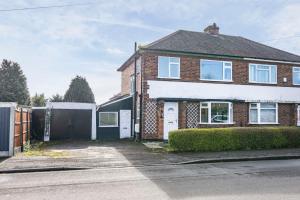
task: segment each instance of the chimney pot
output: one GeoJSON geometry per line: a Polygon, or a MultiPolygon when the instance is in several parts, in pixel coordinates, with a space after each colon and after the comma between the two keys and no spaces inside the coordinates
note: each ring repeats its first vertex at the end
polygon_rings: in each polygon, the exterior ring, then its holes
{"type": "Polygon", "coordinates": [[[219,33],[219,27],[215,24],[217,23],[213,23],[212,25],[207,26],[204,30],[204,32],[209,34],[218,35],[219,33]]]}

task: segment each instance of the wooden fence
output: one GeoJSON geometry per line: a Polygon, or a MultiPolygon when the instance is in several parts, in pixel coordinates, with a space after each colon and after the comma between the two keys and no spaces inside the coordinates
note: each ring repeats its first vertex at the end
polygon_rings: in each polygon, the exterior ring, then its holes
{"type": "Polygon", "coordinates": [[[14,143],[14,147],[21,150],[22,151],[27,141],[30,141],[31,127],[31,109],[22,107],[17,107],[15,111],[15,122],[14,143]]]}

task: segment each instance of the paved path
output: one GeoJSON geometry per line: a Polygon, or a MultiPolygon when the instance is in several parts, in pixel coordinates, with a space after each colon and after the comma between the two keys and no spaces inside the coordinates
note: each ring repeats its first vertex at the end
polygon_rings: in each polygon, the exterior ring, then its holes
{"type": "Polygon", "coordinates": [[[69,199],[76,200],[86,200],[95,199],[99,200],[114,199],[136,200],[147,199],[204,199],[213,200],[217,199],[226,200],[251,200],[255,199],[264,200],[300,200],[300,160],[287,160],[283,161],[267,161],[245,162],[207,164],[153,166],[138,167],[106,168],[76,171],[28,173],[14,174],[0,174],[0,200],[8,200],[12,199],[17,200],[46,200],[50,199],[63,200],[69,199]]]}

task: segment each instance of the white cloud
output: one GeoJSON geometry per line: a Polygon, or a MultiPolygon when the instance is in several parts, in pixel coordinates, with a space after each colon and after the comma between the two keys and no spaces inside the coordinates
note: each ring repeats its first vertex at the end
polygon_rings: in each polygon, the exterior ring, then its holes
{"type": "Polygon", "coordinates": [[[281,10],[274,15],[274,16],[269,19],[267,26],[267,34],[269,34],[270,39],[267,43],[277,47],[300,55],[300,14],[299,9],[300,11],[300,3],[298,2],[299,3],[294,3],[289,5],[283,6],[281,10]]]}

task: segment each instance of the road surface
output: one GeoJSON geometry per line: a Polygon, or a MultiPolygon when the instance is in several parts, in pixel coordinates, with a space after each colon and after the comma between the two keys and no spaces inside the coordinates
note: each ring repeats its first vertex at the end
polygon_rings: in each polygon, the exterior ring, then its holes
{"type": "Polygon", "coordinates": [[[277,161],[238,162],[228,163],[203,164],[181,165],[164,165],[143,167],[105,168],[88,170],[72,171],[49,172],[6,174],[0,174],[0,200],[6,200],[10,199],[17,200],[35,200],[52,199],[65,200],[69,199],[76,200],[82,200],[95,199],[99,200],[114,199],[121,199],[136,200],[147,199],[151,200],[166,199],[204,199],[213,200],[217,199],[236,200],[236,199],[251,200],[257,199],[262,200],[300,200],[300,160],[282,160],[277,161]]]}

